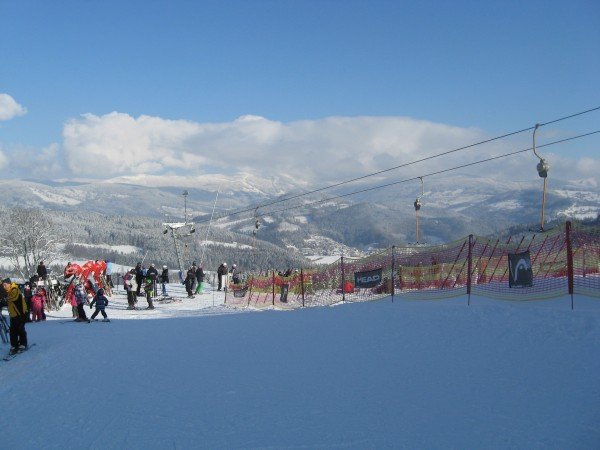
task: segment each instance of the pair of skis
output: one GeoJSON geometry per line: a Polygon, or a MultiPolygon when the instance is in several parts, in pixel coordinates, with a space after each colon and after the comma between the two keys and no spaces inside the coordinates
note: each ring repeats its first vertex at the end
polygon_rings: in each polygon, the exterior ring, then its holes
{"type": "Polygon", "coordinates": [[[3,361],[10,361],[21,354],[29,350],[37,344],[34,343],[32,344],[31,344],[25,349],[13,354],[10,354],[2,358],[3,361]]]}

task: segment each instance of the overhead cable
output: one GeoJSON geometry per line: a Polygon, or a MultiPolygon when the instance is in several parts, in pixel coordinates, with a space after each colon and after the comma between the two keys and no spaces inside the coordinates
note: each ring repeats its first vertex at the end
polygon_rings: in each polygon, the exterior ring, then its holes
{"type": "MultiPolygon", "coordinates": [[[[284,208],[277,210],[272,210],[261,214],[257,214],[257,217],[263,217],[271,214],[283,212],[304,207],[308,207],[319,204],[371,191],[385,188],[391,186],[404,183],[422,178],[429,177],[488,162],[531,151],[532,147],[519,150],[457,166],[406,179],[375,186],[344,194],[329,197],[325,199],[315,201],[304,204],[284,208]]],[[[559,140],[537,146],[538,148],[550,146],[600,133],[600,130],[591,132],[559,140]]],[[[249,210],[242,210],[221,216],[219,219],[241,214],[249,210]]],[[[206,221],[201,220],[196,223],[201,223],[206,221]]]]}

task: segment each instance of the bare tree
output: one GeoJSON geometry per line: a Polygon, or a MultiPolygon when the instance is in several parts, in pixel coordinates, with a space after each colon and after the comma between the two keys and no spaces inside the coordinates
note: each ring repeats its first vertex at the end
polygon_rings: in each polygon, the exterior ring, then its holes
{"type": "Polygon", "coordinates": [[[13,269],[24,278],[28,278],[36,272],[37,263],[44,261],[47,266],[62,256],[61,249],[65,242],[60,238],[48,213],[42,210],[33,208],[14,208],[1,215],[0,240],[1,250],[13,265],[13,269]]]}

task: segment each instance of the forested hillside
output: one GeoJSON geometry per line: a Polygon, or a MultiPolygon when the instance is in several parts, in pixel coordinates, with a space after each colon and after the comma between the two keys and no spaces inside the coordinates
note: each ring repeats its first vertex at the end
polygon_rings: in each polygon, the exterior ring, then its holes
{"type": "MultiPolygon", "coordinates": [[[[153,262],[160,265],[166,264],[173,269],[178,268],[174,242],[171,233],[163,234],[164,226],[157,219],[139,216],[108,215],[92,212],[81,211],[68,213],[59,211],[31,210],[47,219],[52,230],[50,234],[60,241],[59,262],[55,268],[56,271],[63,265],[65,260],[103,259],[126,265],[133,265],[143,259],[146,264],[153,262]]],[[[215,270],[221,262],[236,263],[243,271],[252,268],[263,269],[308,266],[309,262],[296,252],[282,249],[270,243],[257,239],[254,248],[252,237],[215,228],[208,229],[208,224],[196,227],[196,232],[177,241],[180,254],[184,267],[193,261],[202,262],[206,270],[215,270]]],[[[10,211],[3,210],[2,232],[6,234],[11,228],[10,211]]],[[[5,273],[9,269],[8,264],[3,263],[5,273]]],[[[45,261],[52,268],[52,261],[45,261]]]]}

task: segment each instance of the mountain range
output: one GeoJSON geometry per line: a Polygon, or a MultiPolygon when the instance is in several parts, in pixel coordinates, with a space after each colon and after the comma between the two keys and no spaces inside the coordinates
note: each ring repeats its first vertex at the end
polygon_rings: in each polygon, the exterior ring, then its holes
{"type": "MultiPolygon", "coordinates": [[[[125,184],[117,182],[0,180],[4,206],[34,207],[63,213],[88,212],[110,217],[146,217],[156,224],[182,222],[187,212],[187,221],[195,221],[198,232],[197,239],[209,237],[212,243],[243,242],[249,250],[262,241],[298,255],[360,255],[379,248],[416,242],[416,214],[413,203],[418,196],[422,205],[419,211],[419,242],[433,244],[447,242],[472,234],[491,235],[518,224],[540,224],[543,180],[507,183],[483,177],[461,176],[432,181],[426,180],[422,192],[420,183],[392,185],[378,190],[376,182],[347,185],[302,196],[303,192],[321,188],[277,178],[266,180],[248,175],[229,179],[222,176],[201,178],[184,190],[180,187],[125,184]]],[[[595,179],[568,181],[550,179],[545,208],[545,220],[597,218],[600,210],[600,187],[595,179]]],[[[63,221],[63,226],[81,226],[75,222],[63,221]]],[[[135,244],[131,242],[112,242],[120,245],[135,244]]],[[[148,231],[157,234],[162,229],[148,231]]]]}

